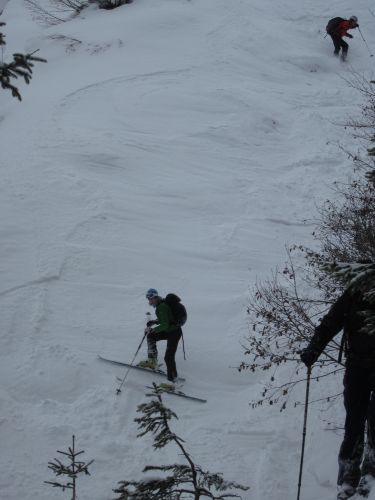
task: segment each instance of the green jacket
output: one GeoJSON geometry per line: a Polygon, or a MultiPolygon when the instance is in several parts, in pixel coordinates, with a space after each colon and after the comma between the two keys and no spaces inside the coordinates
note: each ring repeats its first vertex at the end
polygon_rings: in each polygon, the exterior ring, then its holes
{"type": "Polygon", "coordinates": [[[173,323],[173,318],[171,310],[169,306],[164,301],[160,301],[155,310],[156,315],[158,324],[153,330],[155,333],[166,332],[170,332],[178,328],[173,323]]]}

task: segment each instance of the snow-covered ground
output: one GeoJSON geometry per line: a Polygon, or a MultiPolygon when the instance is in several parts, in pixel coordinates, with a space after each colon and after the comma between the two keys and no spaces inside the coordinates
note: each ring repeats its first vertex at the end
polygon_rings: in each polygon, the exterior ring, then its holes
{"type": "MultiPolygon", "coordinates": [[[[177,362],[186,392],[209,399],[205,406],[168,395],[163,399],[180,416],[174,427],[199,465],[251,487],[242,497],[246,500],[289,500],[296,497],[302,433],[303,407],[251,409],[249,402],[257,398],[268,373],[240,374],[234,369],[244,358],[241,344],[248,330],[246,310],[250,287],[285,259],[285,243],[311,243],[312,225],[301,221],[315,217],[316,205],[331,195],[332,181],[346,179],[353,166],[338,146],[357,147],[341,126],[352,113],[358,114],[361,98],[346,82],[352,71],[371,76],[374,64],[358,33],[354,33],[347,65],[332,58],[332,42],[323,35],[329,17],[357,15],[368,44],[375,49],[374,22],[370,0],[357,0],[355,7],[347,0],[281,0],[139,0],[112,11],[97,10],[93,5],[71,21],[51,27],[40,26],[22,0],[9,0],[0,19],[7,22],[5,60],[14,52],[39,50],[49,64],[37,64],[31,85],[18,84],[24,101],[12,99],[9,92],[0,91],[0,236],[0,323],[0,498],[5,500],[66,498],[70,496],[42,484],[54,478],[46,463],[69,446],[73,433],[88,459],[95,458],[90,477],[79,481],[79,499],[101,500],[113,498],[112,490],[121,479],[140,479],[143,465],[180,460],[173,446],[154,452],[149,438],[137,439],[136,410],[150,381],[149,375],[131,372],[120,397],[114,393],[124,369],[98,361],[98,354],[130,362],[140,341],[148,308],[144,295],[147,288],[156,287],[162,295],[172,291],[182,296],[190,317],[184,329],[187,361],[179,348],[177,362]]],[[[344,416],[340,400],[333,407],[310,406],[302,495],[303,500],[334,499],[340,429],[344,416]]],[[[328,389],[324,382],[312,388],[312,399],[328,389]]]]}

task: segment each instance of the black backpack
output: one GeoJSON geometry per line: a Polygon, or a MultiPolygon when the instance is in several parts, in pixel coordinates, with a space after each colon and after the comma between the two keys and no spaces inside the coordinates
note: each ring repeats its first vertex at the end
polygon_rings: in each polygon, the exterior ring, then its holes
{"type": "Polygon", "coordinates": [[[335,34],[335,31],[340,23],[346,20],[340,17],[334,17],[336,18],[332,18],[328,23],[326,27],[326,30],[328,34],[335,34]]]}
{"type": "Polygon", "coordinates": [[[181,302],[181,300],[176,294],[170,293],[164,299],[165,303],[170,307],[175,325],[179,327],[183,326],[186,322],[187,318],[187,313],[185,307],[181,302]]]}

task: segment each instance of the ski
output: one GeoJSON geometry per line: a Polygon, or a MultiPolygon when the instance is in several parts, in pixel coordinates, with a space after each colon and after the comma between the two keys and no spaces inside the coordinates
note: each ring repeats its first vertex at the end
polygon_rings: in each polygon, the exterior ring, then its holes
{"type": "MultiPolygon", "coordinates": [[[[136,365],[132,365],[128,363],[118,361],[105,358],[99,355],[98,354],[98,358],[103,361],[134,369],[136,369],[145,372],[158,375],[167,378],[167,373],[164,371],[160,369],[152,369],[148,368],[140,367],[136,365]]],[[[185,380],[184,378],[178,377],[178,381],[184,382],[185,380]]]]}
{"type": "MultiPolygon", "coordinates": [[[[174,383],[174,385],[178,388],[184,387],[183,386],[183,382],[184,384],[185,379],[182,379],[178,377],[174,383]]],[[[116,376],[116,380],[119,382],[122,382],[123,378],[121,377],[116,376]]]]}
{"type": "MultiPolygon", "coordinates": [[[[165,388],[158,386],[157,386],[160,391],[167,394],[173,395],[192,400],[203,403],[205,403],[208,401],[205,399],[189,395],[179,390],[174,390],[165,388]]],[[[153,389],[155,388],[151,387],[147,386],[148,389],[153,389]]]]}

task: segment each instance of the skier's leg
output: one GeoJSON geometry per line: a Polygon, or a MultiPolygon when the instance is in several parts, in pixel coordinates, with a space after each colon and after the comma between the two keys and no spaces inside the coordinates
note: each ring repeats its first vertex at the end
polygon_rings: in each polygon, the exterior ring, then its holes
{"type": "Polygon", "coordinates": [[[159,334],[153,333],[148,333],[147,338],[148,358],[156,361],[158,356],[157,345],[157,341],[159,340],[158,335],[159,334]]]}
{"type": "Polygon", "coordinates": [[[341,46],[341,38],[336,35],[330,35],[332,39],[334,46],[334,54],[335,56],[339,56],[339,54],[341,46]]]}
{"type": "MultiPolygon", "coordinates": [[[[365,454],[364,459],[362,464],[361,473],[362,476],[369,474],[375,478],[375,397],[374,392],[372,392],[368,408],[367,419],[367,441],[365,449],[365,454]]],[[[371,384],[374,391],[374,379],[371,384]]]]}
{"type": "Polygon", "coordinates": [[[168,333],[162,332],[154,333],[156,332],[152,332],[147,335],[148,356],[148,360],[145,363],[141,362],[146,366],[150,368],[155,368],[157,364],[158,351],[157,350],[157,342],[168,339],[168,333]]]}
{"type": "Polygon", "coordinates": [[[342,50],[342,56],[341,56],[344,61],[346,59],[349,47],[349,45],[342,39],[340,39],[340,43],[342,50]]]}
{"type": "Polygon", "coordinates": [[[167,369],[168,380],[173,381],[178,375],[175,360],[175,355],[177,350],[178,344],[182,334],[181,328],[170,332],[167,340],[167,346],[165,354],[165,361],[167,369]]]}
{"type": "Polygon", "coordinates": [[[356,489],[346,484],[342,484],[344,485],[339,485],[338,488],[337,500],[347,500],[354,496],[356,492],[356,489]]]}
{"type": "Polygon", "coordinates": [[[338,457],[339,464],[338,485],[349,485],[355,489],[357,486],[361,475],[360,470],[364,444],[364,433],[366,417],[371,390],[368,381],[366,370],[356,367],[351,367],[346,370],[344,381],[344,405],[346,410],[345,433],[338,457]]]}

